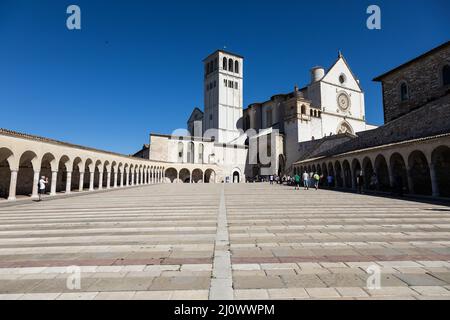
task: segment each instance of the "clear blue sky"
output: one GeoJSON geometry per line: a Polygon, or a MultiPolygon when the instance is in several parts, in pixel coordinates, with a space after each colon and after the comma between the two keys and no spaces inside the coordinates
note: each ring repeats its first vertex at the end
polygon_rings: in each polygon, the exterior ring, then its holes
{"type": "Polygon", "coordinates": [[[369,123],[379,124],[383,122],[381,86],[371,80],[376,76],[448,40],[450,33],[449,0],[433,1],[415,0],[363,1],[352,0],[340,1],[228,0],[220,4],[212,0],[207,1],[71,0],[0,0],[0,127],[118,152],[132,153],[148,142],[149,132],[169,133],[186,125],[186,120],[195,106],[203,107],[203,72],[202,59],[215,50],[226,46],[228,50],[241,54],[245,57],[244,105],[266,100],[275,94],[291,91],[296,83],[301,87],[309,81],[309,69],[317,64],[328,68],[334,61],[340,48],[366,92],[366,112],[369,123]],[[66,7],[71,4],[80,5],[82,12],[82,31],[69,31],[66,27],[66,7]],[[371,4],[380,5],[382,12],[382,31],[371,31],[366,28],[366,8],[371,4]]]}

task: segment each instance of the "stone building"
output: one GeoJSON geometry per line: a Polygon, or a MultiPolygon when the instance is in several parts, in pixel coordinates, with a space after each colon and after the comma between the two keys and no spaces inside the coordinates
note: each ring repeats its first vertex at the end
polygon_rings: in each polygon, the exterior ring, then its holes
{"type": "Polygon", "coordinates": [[[182,138],[175,135],[166,136],[151,134],[150,159],[157,161],[169,161],[194,162],[199,161],[198,152],[202,153],[201,161],[214,162],[222,168],[224,181],[244,182],[247,177],[276,174],[281,175],[292,172],[292,165],[303,153],[302,143],[341,133],[352,134],[374,128],[366,122],[365,116],[364,93],[359,82],[341,53],[328,71],[321,67],[316,67],[311,70],[311,82],[301,89],[295,88],[293,92],[276,95],[266,102],[250,104],[244,111],[243,106],[244,60],[242,56],[219,49],[204,59],[204,112],[195,107],[187,123],[188,131],[182,138]],[[253,159],[248,149],[252,144],[258,146],[262,141],[266,142],[263,148],[258,147],[258,155],[253,159]],[[182,155],[183,150],[196,156],[187,157],[182,155]],[[203,140],[199,146],[195,141],[201,136],[203,140]],[[192,140],[189,145],[183,146],[187,140],[192,140]],[[261,161],[263,152],[267,161],[261,161]]]}
{"type": "Polygon", "coordinates": [[[337,144],[333,145],[328,137],[316,142],[316,146],[310,148],[294,164],[294,172],[317,172],[326,176],[330,175],[334,176],[333,186],[351,188],[356,187],[356,176],[362,172],[364,184],[367,189],[374,173],[377,177],[379,189],[387,191],[400,187],[409,193],[415,194],[450,197],[450,41],[374,79],[382,83],[384,112],[386,123],[381,127],[345,137],[337,144]],[[319,145],[330,145],[321,149],[319,145]]]}

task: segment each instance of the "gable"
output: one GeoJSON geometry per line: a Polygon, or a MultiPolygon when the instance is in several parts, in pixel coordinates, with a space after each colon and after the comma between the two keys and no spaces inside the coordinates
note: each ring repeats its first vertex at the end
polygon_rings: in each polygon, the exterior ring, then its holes
{"type": "Polygon", "coordinates": [[[189,123],[193,121],[199,121],[203,119],[203,113],[200,109],[196,108],[195,107],[191,114],[188,120],[188,124],[189,123]]]}
{"type": "Polygon", "coordinates": [[[340,56],[333,66],[329,70],[321,81],[327,83],[345,88],[362,92],[362,89],[357,81],[357,79],[349,67],[344,57],[340,56]],[[340,82],[340,76],[344,74],[345,82],[343,83],[340,82]]]}

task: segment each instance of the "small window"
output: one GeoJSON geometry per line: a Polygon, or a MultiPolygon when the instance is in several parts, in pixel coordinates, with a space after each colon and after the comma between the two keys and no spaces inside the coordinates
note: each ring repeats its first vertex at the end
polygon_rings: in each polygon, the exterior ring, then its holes
{"type": "Polygon", "coordinates": [[[310,116],[313,116],[313,110],[310,110],[310,116]]]}
{"type": "Polygon", "coordinates": [[[235,61],[235,72],[239,74],[239,62],[237,61],[235,61]]]}
{"type": "Polygon", "coordinates": [[[409,97],[407,84],[406,83],[402,83],[400,87],[400,100],[403,102],[407,100],[408,100],[409,97]]]}
{"type": "Polygon", "coordinates": [[[238,89],[238,82],[235,82],[235,89],[238,89]]]}
{"type": "Polygon", "coordinates": [[[233,60],[231,59],[229,60],[229,64],[228,68],[230,72],[233,72],[233,60]]]}
{"type": "Polygon", "coordinates": [[[301,107],[301,114],[306,114],[306,107],[307,106],[303,105],[301,107]]]}
{"type": "Polygon", "coordinates": [[[445,65],[442,70],[442,76],[443,86],[447,86],[450,85],[450,65],[445,65]]]}
{"type": "Polygon", "coordinates": [[[225,56],[223,59],[223,69],[226,70],[227,70],[227,59],[225,56]]]}
{"type": "Polygon", "coordinates": [[[224,84],[226,88],[227,86],[227,81],[228,80],[224,79],[224,84]]]}
{"type": "Polygon", "coordinates": [[[214,63],[214,70],[217,70],[218,68],[218,58],[215,58],[214,63]]]}
{"type": "Polygon", "coordinates": [[[339,77],[339,80],[340,84],[344,84],[346,81],[346,76],[343,74],[342,73],[339,77]]]}

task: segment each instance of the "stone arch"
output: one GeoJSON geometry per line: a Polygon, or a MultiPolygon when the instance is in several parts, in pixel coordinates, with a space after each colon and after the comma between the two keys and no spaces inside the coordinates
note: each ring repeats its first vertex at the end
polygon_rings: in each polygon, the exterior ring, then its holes
{"type": "Polygon", "coordinates": [[[124,175],[124,166],[122,162],[119,162],[117,166],[117,175],[118,179],[117,186],[119,187],[123,187],[124,175]]]}
{"type": "Polygon", "coordinates": [[[337,130],[337,134],[343,134],[347,133],[354,134],[354,131],[351,125],[346,121],[342,121],[338,126],[337,130]]]}
{"type": "Polygon", "coordinates": [[[6,199],[10,197],[10,187],[11,175],[11,171],[14,167],[14,162],[15,158],[13,153],[10,149],[6,148],[0,148],[0,198],[4,198],[6,199]]]}
{"type": "Polygon", "coordinates": [[[103,169],[102,162],[99,160],[97,160],[95,164],[94,173],[94,188],[98,187],[96,188],[100,189],[101,188],[101,184],[103,180],[103,169]]]}
{"type": "Polygon", "coordinates": [[[81,158],[79,157],[75,157],[72,163],[72,174],[71,185],[71,189],[75,191],[80,189],[80,178],[81,172],[84,172],[83,162],[81,158]]]}
{"type": "Polygon", "coordinates": [[[439,195],[443,197],[450,197],[450,148],[446,146],[439,146],[433,150],[431,156],[432,164],[434,169],[434,173],[438,189],[439,189],[439,195]]]}
{"type": "Polygon", "coordinates": [[[44,154],[41,160],[40,172],[40,176],[44,176],[48,178],[49,182],[46,187],[46,191],[51,190],[55,189],[56,191],[56,184],[53,188],[53,183],[57,184],[56,183],[56,181],[53,181],[52,176],[52,172],[59,172],[58,168],[59,164],[57,161],[55,156],[51,153],[48,153],[44,154]]]}
{"type": "Polygon", "coordinates": [[[18,164],[19,166],[17,179],[16,194],[29,196],[33,194],[33,190],[37,190],[38,177],[39,176],[35,177],[35,172],[39,175],[38,161],[38,157],[34,151],[24,151],[21,156],[18,164]]]}
{"type": "Polygon", "coordinates": [[[352,161],[352,175],[353,179],[352,183],[352,187],[357,185],[357,178],[361,171],[362,171],[362,167],[360,162],[359,159],[355,158],[352,161]]]}
{"type": "Polygon", "coordinates": [[[108,173],[111,172],[111,166],[109,161],[107,160],[105,160],[103,164],[103,169],[102,184],[102,188],[107,188],[110,181],[108,182],[108,173]]]}
{"type": "Polygon", "coordinates": [[[375,158],[374,165],[374,170],[377,177],[378,183],[378,189],[382,191],[389,191],[391,186],[390,181],[389,168],[387,164],[386,158],[381,154],[380,154],[375,158]]]}
{"type": "MultiPolygon", "coordinates": [[[[364,187],[367,189],[371,188],[371,185],[370,185],[372,177],[374,174],[374,169],[372,164],[372,160],[368,157],[365,157],[362,162],[362,168],[364,176],[364,187]]],[[[373,189],[376,186],[372,186],[373,189]]]]}
{"type": "Polygon", "coordinates": [[[186,168],[184,168],[180,170],[179,174],[179,178],[182,183],[190,183],[191,181],[190,171],[186,168]]]}
{"type": "Polygon", "coordinates": [[[178,172],[175,168],[171,167],[165,170],[165,172],[166,182],[167,180],[171,183],[177,183],[178,181],[178,172]]]}
{"type": "Polygon", "coordinates": [[[390,158],[390,168],[391,172],[390,176],[392,181],[390,182],[394,188],[398,190],[403,190],[405,189],[410,191],[408,192],[412,192],[412,190],[409,190],[408,182],[408,174],[406,166],[405,161],[402,155],[396,152],[397,153],[392,154],[390,158]]]}
{"type": "Polygon", "coordinates": [[[350,164],[348,160],[344,160],[342,166],[343,173],[344,177],[344,187],[347,188],[352,188],[352,177],[350,164]]]}
{"type": "Polygon", "coordinates": [[[335,175],[336,175],[335,179],[335,183],[337,187],[344,187],[345,183],[345,179],[343,179],[344,175],[343,174],[343,170],[341,165],[339,161],[336,161],[335,164],[334,169],[335,167],[335,175]]]}
{"type": "Polygon", "coordinates": [[[194,183],[203,183],[203,171],[201,169],[197,168],[192,171],[192,179],[194,183]]]}
{"type": "Polygon", "coordinates": [[[425,195],[432,195],[431,183],[430,172],[427,159],[423,152],[418,150],[414,150],[408,157],[409,173],[412,185],[412,192],[416,194],[425,195]]]}
{"type": "Polygon", "coordinates": [[[128,186],[130,181],[130,177],[129,179],[130,173],[130,165],[127,163],[125,163],[123,167],[123,174],[124,172],[123,179],[123,184],[124,186],[128,186]]]}
{"type": "MultiPolygon", "coordinates": [[[[95,170],[94,163],[92,159],[88,158],[85,162],[84,170],[83,189],[91,189],[91,177],[92,175],[92,180],[95,170]]],[[[93,189],[93,184],[92,187],[93,189]]]]}
{"type": "Polygon", "coordinates": [[[70,158],[66,155],[62,155],[58,163],[57,184],[56,188],[56,192],[68,191],[69,192],[71,191],[69,185],[69,190],[67,190],[67,182],[69,175],[69,171],[71,175],[72,168],[71,167],[71,162],[70,158]]]}
{"type": "MultiPolygon", "coordinates": [[[[329,162],[327,168],[328,176],[331,176],[332,178],[331,187],[335,187],[337,185],[335,172],[334,171],[333,163],[331,162],[329,162]]],[[[327,182],[328,184],[328,179],[327,182]]]]}
{"type": "Polygon", "coordinates": [[[215,183],[216,181],[216,174],[214,170],[212,169],[208,169],[205,171],[205,175],[204,182],[207,183],[215,183]]]}
{"type": "Polygon", "coordinates": [[[239,168],[234,168],[232,171],[232,182],[235,183],[240,183],[242,181],[242,177],[241,172],[239,168]]]}

